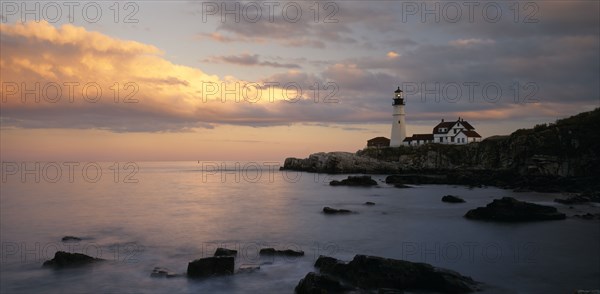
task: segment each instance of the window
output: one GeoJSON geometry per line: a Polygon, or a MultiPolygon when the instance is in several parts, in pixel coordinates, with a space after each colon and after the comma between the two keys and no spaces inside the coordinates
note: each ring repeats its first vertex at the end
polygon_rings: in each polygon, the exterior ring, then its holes
{"type": "Polygon", "coordinates": [[[455,141],[453,136],[451,139],[451,142],[454,142],[455,141]]]}
{"type": "Polygon", "coordinates": [[[440,137],[439,140],[439,142],[443,142],[443,137],[440,137]]]}

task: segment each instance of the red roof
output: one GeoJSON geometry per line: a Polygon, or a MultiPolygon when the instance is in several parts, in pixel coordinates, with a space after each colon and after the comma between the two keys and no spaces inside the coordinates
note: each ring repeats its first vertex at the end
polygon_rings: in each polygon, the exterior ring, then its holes
{"type": "Polygon", "coordinates": [[[373,138],[367,141],[368,142],[379,142],[377,141],[386,142],[386,141],[389,142],[390,140],[390,139],[383,137],[377,137],[373,138]]]}

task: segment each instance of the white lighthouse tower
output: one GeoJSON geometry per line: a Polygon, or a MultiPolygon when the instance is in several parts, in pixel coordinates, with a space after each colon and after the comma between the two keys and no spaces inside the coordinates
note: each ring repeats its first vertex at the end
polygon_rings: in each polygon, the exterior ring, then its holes
{"type": "Polygon", "coordinates": [[[403,91],[399,88],[394,92],[393,105],[393,117],[391,133],[390,147],[397,147],[402,145],[403,141],[406,137],[406,133],[405,114],[404,107],[405,103],[403,95],[403,91]]]}

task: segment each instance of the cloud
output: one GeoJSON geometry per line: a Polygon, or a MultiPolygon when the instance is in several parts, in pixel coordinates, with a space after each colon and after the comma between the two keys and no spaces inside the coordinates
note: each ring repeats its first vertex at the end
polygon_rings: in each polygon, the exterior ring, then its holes
{"type": "Polygon", "coordinates": [[[301,67],[297,64],[289,63],[281,63],[274,61],[260,61],[260,56],[257,54],[244,54],[237,55],[219,56],[213,56],[206,59],[203,61],[214,63],[226,63],[247,66],[265,66],[279,68],[286,68],[290,69],[299,68],[301,67]]]}
{"type": "Polygon", "coordinates": [[[493,44],[497,43],[494,40],[490,39],[482,39],[473,38],[469,39],[460,39],[451,41],[448,43],[452,46],[459,47],[467,47],[481,45],[486,45],[493,44]]]}

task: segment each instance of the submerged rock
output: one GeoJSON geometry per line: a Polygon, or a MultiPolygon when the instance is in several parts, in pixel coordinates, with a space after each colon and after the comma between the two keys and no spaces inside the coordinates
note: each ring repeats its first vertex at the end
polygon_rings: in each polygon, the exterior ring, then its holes
{"type": "Polygon", "coordinates": [[[348,178],[340,181],[334,180],[330,182],[331,187],[332,186],[372,186],[377,185],[377,182],[370,177],[372,176],[348,176],[348,178]]]}
{"type": "Polygon", "coordinates": [[[43,264],[44,267],[50,267],[59,268],[74,267],[86,265],[94,263],[99,261],[103,261],[103,259],[95,258],[84,254],[78,253],[70,253],[62,251],[57,251],[53,259],[45,261],[43,264]]]}
{"type": "Polygon", "coordinates": [[[511,197],[504,197],[501,199],[496,199],[485,207],[481,207],[468,211],[464,216],[470,219],[482,220],[501,221],[511,222],[528,221],[555,220],[561,220],[566,218],[566,215],[557,211],[555,207],[541,205],[517,200],[511,197]]]}
{"type": "Polygon", "coordinates": [[[214,254],[214,256],[237,256],[237,250],[228,249],[224,248],[217,248],[214,254]]]}
{"type": "Polygon", "coordinates": [[[193,278],[200,278],[221,275],[230,275],[234,273],[234,257],[228,256],[219,256],[215,257],[210,257],[198,259],[188,263],[187,276],[193,278]]]}
{"type": "Polygon", "coordinates": [[[595,214],[589,213],[585,213],[587,214],[578,215],[580,214],[574,215],[574,217],[579,218],[586,220],[590,220],[599,219],[600,221],[600,213],[595,214]]]}
{"type": "Polygon", "coordinates": [[[304,252],[302,251],[297,251],[289,249],[283,250],[277,250],[273,248],[262,248],[259,252],[260,255],[273,255],[292,256],[304,256],[304,252]]]}
{"type": "Polygon", "coordinates": [[[321,273],[331,275],[362,289],[372,291],[381,289],[385,291],[400,290],[417,290],[434,291],[446,293],[466,293],[478,290],[478,283],[473,280],[469,277],[463,276],[456,272],[450,270],[434,267],[425,263],[418,263],[372,256],[356,255],[353,260],[348,263],[342,262],[334,258],[324,256],[320,256],[316,262],[315,267],[319,268],[321,273]]]}
{"type": "Polygon", "coordinates": [[[573,195],[566,198],[558,198],[554,199],[554,201],[559,203],[568,205],[575,204],[579,204],[591,202],[599,202],[600,204],[600,192],[597,192],[593,193],[584,193],[577,195],[573,195]]]}
{"type": "Polygon", "coordinates": [[[180,275],[169,270],[165,268],[157,267],[155,267],[150,275],[151,277],[156,278],[170,278],[179,277],[180,275]]]}
{"type": "Polygon", "coordinates": [[[328,214],[345,214],[352,213],[352,211],[344,209],[336,209],[328,207],[324,207],[323,209],[323,213],[328,214]]]}
{"type": "Polygon", "coordinates": [[[441,200],[444,202],[451,203],[463,203],[466,201],[460,197],[452,195],[445,195],[447,196],[443,196],[441,200]]]}
{"type": "Polygon", "coordinates": [[[304,278],[300,280],[298,284],[295,288],[295,293],[300,294],[311,294],[334,293],[343,293],[347,291],[352,290],[353,288],[342,285],[339,281],[331,277],[324,275],[318,274],[313,272],[309,272],[304,278]]]}
{"type": "Polygon", "coordinates": [[[82,240],[81,238],[73,236],[65,236],[60,239],[64,242],[78,242],[82,240]]]}
{"type": "Polygon", "coordinates": [[[238,269],[237,273],[252,273],[257,271],[260,270],[260,265],[254,264],[242,264],[238,269]]]}

